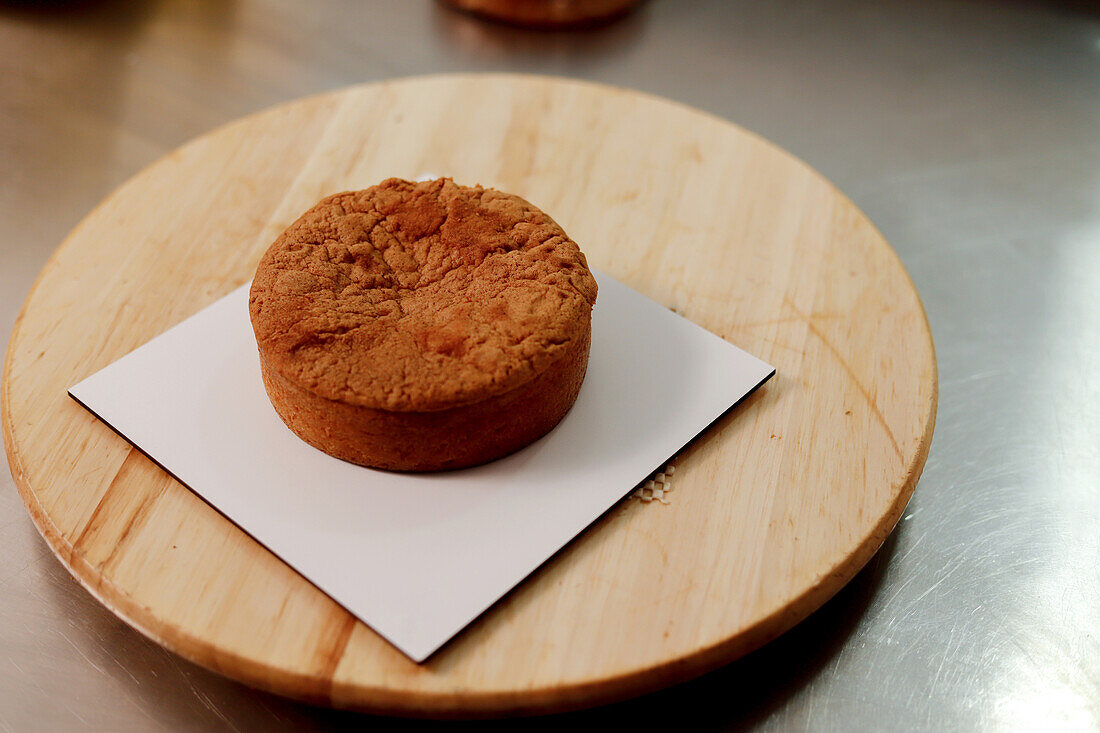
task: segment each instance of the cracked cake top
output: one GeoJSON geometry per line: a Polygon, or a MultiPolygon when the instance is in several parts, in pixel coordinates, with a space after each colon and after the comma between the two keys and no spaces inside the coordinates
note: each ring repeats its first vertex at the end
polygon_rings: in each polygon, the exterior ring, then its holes
{"type": "Polygon", "coordinates": [[[308,210],[275,241],[262,258],[251,288],[249,309],[260,350],[269,367],[301,387],[329,399],[391,411],[436,411],[478,402],[522,386],[554,363],[575,338],[584,338],[598,290],[581,250],[549,216],[519,197],[488,189],[460,186],[447,178],[417,183],[392,178],[366,190],[332,195],[308,210]]]}

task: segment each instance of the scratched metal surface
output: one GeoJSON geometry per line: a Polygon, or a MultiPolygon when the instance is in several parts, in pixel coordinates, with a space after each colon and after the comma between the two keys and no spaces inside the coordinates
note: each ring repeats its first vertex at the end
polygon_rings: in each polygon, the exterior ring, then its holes
{"type": "MultiPolygon", "coordinates": [[[[5,341],[32,279],[65,233],[111,189],[161,154],[225,121],[279,101],[356,82],[438,71],[513,70],[588,78],[662,94],[732,119],[795,152],[837,183],[882,229],[910,271],[926,305],[938,349],[942,386],[938,426],[924,477],[901,524],[866,570],[821,611],[764,650],[693,683],[610,708],[530,722],[536,728],[595,723],[787,730],[1100,729],[1100,23],[1100,12],[1088,2],[732,2],[655,0],[627,20],[601,30],[550,36],[489,26],[423,1],[298,3],[252,0],[0,4],[0,337],[5,341]]],[[[68,577],[34,529],[5,470],[0,479],[0,723],[3,730],[278,730],[410,725],[311,708],[247,689],[172,656],[116,620],[68,577]]]]}

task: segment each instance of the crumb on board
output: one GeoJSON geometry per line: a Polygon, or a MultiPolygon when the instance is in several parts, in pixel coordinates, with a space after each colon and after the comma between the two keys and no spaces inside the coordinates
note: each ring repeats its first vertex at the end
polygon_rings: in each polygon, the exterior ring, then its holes
{"type": "Polygon", "coordinates": [[[656,472],[635,489],[632,496],[646,503],[657,501],[666,505],[671,503],[664,497],[672,491],[672,477],[675,472],[675,466],[670,463],[663,469],[656,472]]]}

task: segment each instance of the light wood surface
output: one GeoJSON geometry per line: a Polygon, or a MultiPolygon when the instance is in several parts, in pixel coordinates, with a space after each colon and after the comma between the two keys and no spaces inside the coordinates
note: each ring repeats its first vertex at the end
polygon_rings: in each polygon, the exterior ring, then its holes
{"type": "Polygon", "coordinates": [[[577,82],[518,76],[452,76],[415,79],[348,89],[284,105],[221,128],[167,156],[126,183],[83,221],[50,260],[25,304],[9,345],[3,379],[3,430],[12,472],[37,526],[66,567],[97,597],[138,630],[189,659],[258,687],[324,704],[412,715],[472,715],[559,710],[625,697],[675,682],[734,659],[785,631],[836,592],[878,548],[900,516],[926,460],[936,409],[936,361],[927,322],[910,280],[889,245],[860,212],[819,175],[786,153],[723,120],[650,96],[577,82]],[[515,192],[548,212],[581,244],[591,263],[777,367],[778,376],[679,454],[668,504],[626,499],[427,663],[416,666],[68,398],[65,389],[246,281],[267,244],[303,210],[328,193],[427,172],[515,192]]]}

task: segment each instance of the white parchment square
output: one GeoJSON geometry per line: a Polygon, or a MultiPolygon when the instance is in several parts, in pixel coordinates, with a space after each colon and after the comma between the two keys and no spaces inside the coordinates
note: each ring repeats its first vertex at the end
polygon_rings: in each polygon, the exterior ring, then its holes
{"type": "Polygon", "coordinates": [[[575,406],[553,432],[512,456],[475,468],[431,474],[402,474],[372,470],[334,459],[302,442],[286,428],[271,407],[260,378],[257,350],[247,311],[248,285],[237,290],[69,389],[71,395],[178,479],[415,661],[423,661],[539,566],[727,410],[774,374],[774,368],[597,271],[599,288],[588,373],[575,406]]]}

